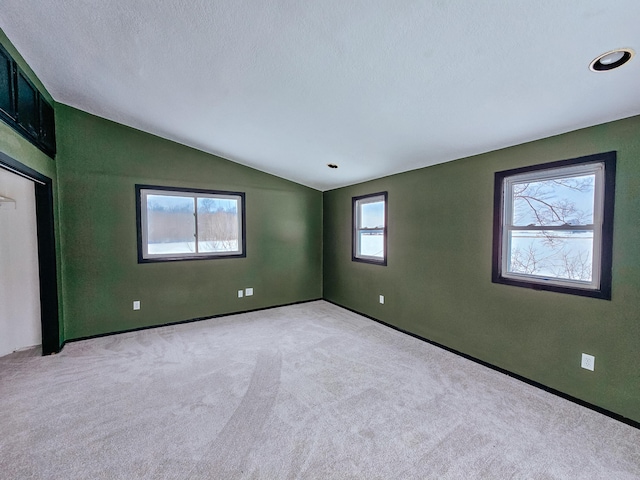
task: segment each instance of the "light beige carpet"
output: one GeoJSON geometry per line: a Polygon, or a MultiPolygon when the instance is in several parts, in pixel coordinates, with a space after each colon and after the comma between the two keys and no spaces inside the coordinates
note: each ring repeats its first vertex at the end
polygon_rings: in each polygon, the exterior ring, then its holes
{"type": "Polygon", "coordinates": [[[299,305],[71,343],[58,356],[36,357],[19,353],[0,358],[0,477],[4,479],[203,479],[349,479],[640,479],[640,431],[323,301],[299,305]]]}

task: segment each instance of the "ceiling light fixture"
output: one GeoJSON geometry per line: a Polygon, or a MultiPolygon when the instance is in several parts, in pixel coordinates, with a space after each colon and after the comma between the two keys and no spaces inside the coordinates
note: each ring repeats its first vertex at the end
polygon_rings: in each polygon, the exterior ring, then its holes
{"type": "Polygon", "coordinates": [[[337,169],[338,167],[338,165],[331,163],[327,164],[328,167],[333,169],[337,169]]]}
{"type": "Polygon", "coordinates": [[[611,70],[620,67],[629,61],[633,57],[635,52],[631,49],[627,48],[623,48],[607,52],[599,56],[592,61],[589,67],[592,71],[599,72],[611,70]]]}

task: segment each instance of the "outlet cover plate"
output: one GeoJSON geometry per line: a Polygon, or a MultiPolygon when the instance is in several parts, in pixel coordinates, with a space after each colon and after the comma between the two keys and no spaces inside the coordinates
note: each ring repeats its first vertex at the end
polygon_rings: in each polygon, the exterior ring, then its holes
{"type": "Polygon", "coordinates": [[[595,361],[595,357],[591,355],[584,353],[582,354],[581,367],[583,368],[592,371],[594,371],[595,361]]]}

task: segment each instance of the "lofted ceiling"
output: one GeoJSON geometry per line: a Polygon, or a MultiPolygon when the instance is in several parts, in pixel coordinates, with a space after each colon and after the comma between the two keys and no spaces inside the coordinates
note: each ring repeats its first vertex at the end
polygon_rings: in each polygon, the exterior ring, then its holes
{"type": "Polygon", "coordinates": [[[591,73],[587,66],[598,54],[627,46],[640,52],[640,1],[636,0],[403,0],[322,0],[314,2],[287,0],[66,0],[58,3],[39,0],[0,0],[0,26],[56,101],[323,191],[375,178],[473,155],[597,124],[640,114],[640,59],[637,55],[629,64],[606,73],[591,73]],[[328,163],[338,164],[338,169],[327,168],[328,163]]]}

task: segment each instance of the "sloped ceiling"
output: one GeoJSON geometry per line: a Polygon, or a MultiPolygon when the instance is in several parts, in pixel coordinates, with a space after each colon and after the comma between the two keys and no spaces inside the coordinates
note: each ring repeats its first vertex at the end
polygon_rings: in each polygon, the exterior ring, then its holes
{"type": "Polygon", "coordinates": [[[615,71],[595,74],[588,69],[589,62],[601,53],[624,46],[640,50],[640,0],[487,0],[426,1],[332,0],[309,2],[286,0],[66,0],[58,3],[39,0],[0,0],[0,26],[24,57],[56,101],[321,190],[325,190],[509,146],[592,125],[640,114],[640,57],[615,71]],[[327,163],[338,163],[339,169],[327,169],[327,163]]]}

